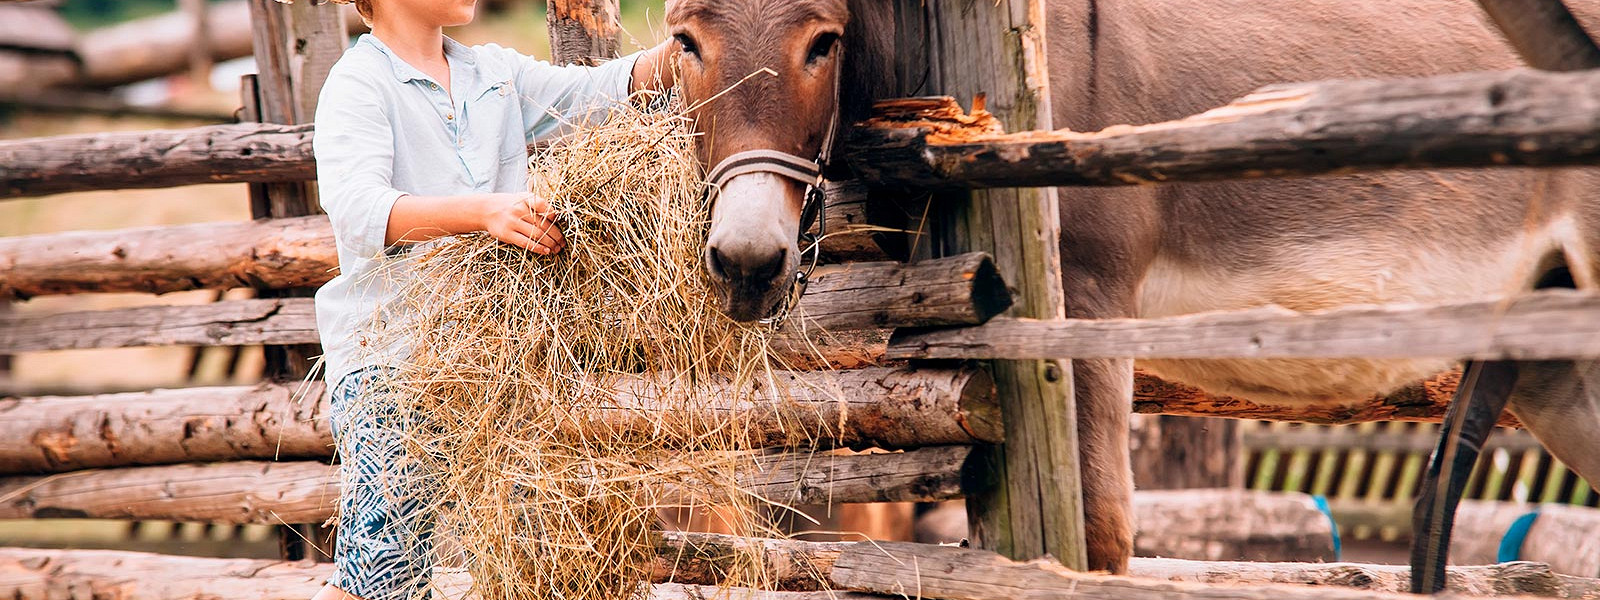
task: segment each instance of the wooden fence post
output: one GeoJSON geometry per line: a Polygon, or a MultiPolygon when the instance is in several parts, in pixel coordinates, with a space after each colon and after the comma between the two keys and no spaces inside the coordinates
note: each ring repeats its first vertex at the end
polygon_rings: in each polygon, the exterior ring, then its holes
{"type": "Polygon", "coordinates": [[[548,0],[547,22],[552,56],[554,64],[572,64],[593,65],[617,56],[620,45],[619,0],[548,0]]]}
{"type": "MultiPolygon", "coordinates": [[[[315,113],[315,102],[330,70],[347,46],[344,14],[339,5],[306,0],[286,5],[271,0],[250,0],[254,52],[259,73],[241,86],[246,120],[285,124],[310,123],[315,113]]],[[[280,218],[320,214],[315,183],[285,183],[251,184],[252,218],[280,218]]],[[[285,559],[332,560],[333,532],[317,524],[290,524],[279,527],[280,542],[285,559]]],[[[299,380],[309,375],[314,358],[322,352],[319,344],[265,347],[265,377],[274,380],[299,380]]],[[[278,290],[257,290],[260,297],[311,297],[313,289],[278,290]]]]}
{"type": "MultiPolygon", "coordinates": [[[[991,361],[1005,422],[1006,443],[977,451],[969,467],[968,507],[970,535],[975,544],[1019,560],[1051,555],[1071,569],[1085,568],[1076,414],[1070,361],[1029,361],[991,361]]],[[[1011,130],[1052,129],[1045,64],[1043,0],[902,0],[896,10],[900,41],[897,70],[908,82],[926,82],[918,94],[945,94],[982,103],[1011,130]]],[[[1064,313],[1058,242],[1059,228],[1056,191],[1050,187],[963,192],[935,200],[926,247],[935,257],[979,250],[990,253],[1015,295],[1016,304],[1008,314],[1019,317],[1062,318],[1064,313]]]]}

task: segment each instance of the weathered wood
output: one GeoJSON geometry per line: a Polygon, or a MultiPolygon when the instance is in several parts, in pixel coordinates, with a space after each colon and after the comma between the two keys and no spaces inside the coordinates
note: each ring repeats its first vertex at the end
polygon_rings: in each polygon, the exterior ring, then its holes
{"type": "MultiPolygon", "coordinates": [[[[1467,500],[1462,502],[1458,510],[1451,542],[1450,559],[1453,564],[1485,564],[1497,562],[1499,547],[1513,521],[1537,509],[1540,513],[1529,529],[1518,554],[1519,560],[1546,563],[1558,574],[1589,578],[1600,577],[1600,509],[1557,504],[1534,505],[1518,503],[1467,500]]],[[[1350,501],[1333,501],[1329,507],[1341,526],[1366,526],[1396,530],[1403,536],[1411,535],[1411,505],[1398,503],[1372,504],[1350,501]]]]}
{"type": "MultiPolygon", "coordinates": [[[[206,558],[108,550],[71,550],[0,548],[0,596],[21,600],[82,600],[111,597],[123,600],[303,600],[316,592],[333,573],[333,565],[275,560],[206,558]]],[[[710,587],[720,581],[723,561],[741,547],[758,546],[774,586],[781,590],[813,589],[833,571],[833,560],[859,544],[740,539],[717,535],[668,533],[663,536],[652,580],[678,582],[654,584],[650,596],[653,600],[699,600],[725,597],[736,600],[865,600],[884,597],[848,591],[762,591],[710,587]]],[[[1222,585],[1233,584],[1290,583],[1389,592],[1404,579],[1405,567],[1361,564],[1227,563],[1135,558],[1129,566],[1137,585],[1152,586],[1164,580],[1222,585]]],[[[1522,594],[1547,597],[1584,598],[1586,580],[1576,581],[1556,576],[1538,564],[1521,562],[1481,567],[1450,568],[1451,594],[1464,596],[1522,594]]],[[[471,578],[461,569],[436,569],[433,580],[448,600],[464,599],[471,578]]],[[[921,548],[937,554],[950,552],[934,545],[921,548]]],[[[1303,593],[1308,588],[1275,586],[1303,593]]]]}
{"type": "Polygon", "coordinates": [[[225,301],[202,305],[162,306],[38,315],[22,313],[0,316],[0,353],[50,350],[172,345],[193,346],[315,343],[318,339],[312,298],[258,299],[225,301]]]}
{"type": "MultiPolygon", "coordinates": [[[[317,341],[311,298],[278,298],[219,302],[202,306],[165,306],[38,315],[0,316],[0,352],[10,352],[161,345],[233,345],[313,343],[317,341]]],[[[917,263],[859,263],[819,269],[795,310],[807,325],[830,330],[867,329],[927,324],[979,323],[1006,307],[1006,288],[985,256],[971,254],[917,263]]]]}
{"type": "Polygon", "coordinates": [[[999,134],[986,127],[943,119],[937,103],[890,105],[895,110],[854,133],[848,157],[862,177],[878,182],[925,186],[994,187],[1017,186],[1109,185],[1346,173],[1372,169],[1593,164],[1600,156],[1600,101],[1590,91],[1600,84],[1600,72],[1557,73],[1515,70],[1384,80],[1341,80],[1269,86],[1221,108],[1176,121],[1136,126],[1121,125],[1090,133],[1065,131],[999,134]]]}
{"type": "MultiPolygon", "coordinates": [[[[1246,399],[1209,394],[1196,388],[1162,380],[1144,372],[1135,372],[1134,409],[1135,413],[1229,418],[1234,419],[1290,421],[1324,424],[1345,424],[1375,421],[1440,422],[1459,383],[1460,370],[1453,370],[1401,389],[1386,396],[1376,396],[1366,400],[1335,404],[1316,404],[1299,407],[1261,405],[1246,399]]],[[[1500,415],[1499,426],[1521,428],[1520,422],[1509,411],[1500,415]]]]}
{"type": "Polygon", "coordinates": [[[310,126],[244,123],[171,130],[85,134],[0,141],[0,193],[11,198],[82,190],[161,187],[203,183],[253,182],[315,179],[315,164],[309,159],[312,130],[310,126]]]}
{"type": "MultiPolygon", "coordinates": [[[[0,478],[0,519],[35,518],[95,518],[192,521],[239,524],[320,523],[330,518],[341,488],[334,467],[318,462],[257,462],[245,461],[141,467],[0,478]]],[[[957,497],[961,494],[960,470],[971,448],[967,446],[939,446],[888,454],[868,454],[819,458],[807,453],[764,456],[755,461],[759,468],[742,475],[741,485],[752,493],[786,504],[934,501],[957,497]]]]}
{"type": "Polygon", "coordinates": [[[1326,586],[1301,586],[1281,584],[1215,585],[1183,581],[1168,581],[1073,572],[1045,559],[1020,564],[988,551],[895,542],[853,545],[841,553],[831,569],[830,580],[836,587],[884,595],[950,600],[1038,600],[1068,598],[1086,600],[1198,600],[1219,599],[1250,600],[1359,600],[1415,598],[1404,594],[1326,586]]]}
{"type": "Polygon", "coordinates": [[[616,57],[620,46],[619,0],[550,0],[547,4],[547,25],[554,64],[571,64],[594,65],[616,57]]]}
{"type": "Polygon", "coordinates": [[[825,197],[822,228],[814,224],[809,231],[814,234],[825,233],[826,237],[819,241],[824,262],[904,260],[908,257],[905,252],[907,234],[904,220],[897,220],[886,226],[879,222],[886,220],[879,213],[883,212],[876,202],[869,201],[867,188],[860,182],[852,180],[840,182],[829,181],[824,184],[825,197]]]}
{"type": "MultiPolygon", "coordinates": [[[[257,459],[331,458],[333,439],[326,420],[329,412],[321,381],[306,385],[267,383],[250,386],[207,387],[71,397],[0,398],[0,474],[60,472],[90,468],[257,459]]],[[[899,448],[1001,441],[1002,431],[990,376],[978,368],[916,369],[901,367],[828,372],[779,373],[776,377],[786,388],[780,397],[766,385],[751,402],[714,401],[696,408],[705,412],[699,419],[737,420],[755,447],[810,447],[899,448]]],[[[654,399],[672,393],[643,379],[620,381],[621,392],[612,404],[594,407],[588,419],[573,426],[620,435],[652,428],[661,406],[654,399]]],[[[734,397],[712,390],[708,398],[734,397]]]]}
{"type": "MultiPolygon", "coordinates": [[[[1130,576],[1219,585],[1260,584],[1265,583],[1344,587],[1381,592],[1407,592],[1409,588],[1409,566],[1348,563],[1237,562],[1213,562],[1155,558],[1135,558],[1130,565],[1130,576]]],[[[1497,596],[1518,595],[1559,598],[1588,598],[1581,592],[1593,590],[1593,580],[1574,582],[1553,572],[1547,564],[1532,562],[1511,562],[1481,566],[1450,567],[1447,571],[1447,588],[1453,594],[1472,596],[1497,596]]]]}
{"type": "MultiPolygon", "coordinates": [[[[77,50],[82,62],[81,71],[72,77],[51,83],[69,83],[93,87],[109,87],[179,73],[189,68],[189,49],[195,46],[194,27],[190,16],[178,11],[88,31],[80,39],[77,50]]],[[[249,56],[252,51],[251,19],[247,0],[213,3],[206,14],[206,38],[203,44],[213,61],[218,62],[249,56]]],[[[358,18],[347,18],[346,31],[351,34],[367,30],[358,18]]],[[[339,9],[353,17],[353,7],[340,4],[339,9]]]]}
{"type": "MultiPolygon", "coordinates": [[[[976,493],[968,500],[973,543],[1015,558],[1053,557],[1074,568],[1085,568],[1083,517],[1079,479],[1076,411],[1070,363],[1053,360],[999,361],[992,365],[1006,426],[1006,445],[982,449],[982,457],[972,462],[976,493]]],[[[910,73],[923,91],[965,98],[986,98],[996,116],[1019,129],[1051,129],[1048,80],[1045,64],[1045,8],[1042,0],[1002,0],[993,2],[901,0],[897,36],[896,71],[910,73]]],[[[924,246],[933,254],[980,251],[989,253],[1015,294],[1016,304],[1008,314],[1020,317],[1060,318],[1063,310],[1059,250],[1059,213],[1054,189],[1013,189],[951,194],[934,200],[940,210],[931,211],[924,246]]],[[[863,177],[869,183],[883,183],[883,177],[863,177]]]]}
{"type": "Polygon", "coordinates": [[[908,264],[894,262],[850,263],[817,268],[794,312],[805,324],[830,329],[903,327],[911,324],[932,325],[943,323],[983,323],[1012,306],[1012,296],[991,258],[980,251],[908,264]]]}
{"type": "Polygon", "coordinates": [[[101,292],[135,292],[158,293],[205,288],[220,289],[239,287],[285,288],[320,285],[335,276],[338,264],[331,228],[325,215],[254,221],[136,228],[114,231],[85,231],[0,238],[0,298],[24,299],[41,295],[101,292]]]}
{"type": "Polygon", "coordinates": [[[1309,495],[1237,489],[1141,490],[1134,495],[1135,515],[1139,530],[1135,538],[1135,555],[1140,556],[1178,557],[1197,560],[1228,560],[1322,562],[1336,559],[1333,548],[1333,525],[1309,495]]]}
{"type": "Polygon", "coordinates": [[[889,358],[991,358],[1024,359],[1059,357],[1086,358],[1354,358],[1455,357],[1485,359],[1555,359],[1600,356],[1600,295],[1568,291],[1541,291],[1508,299],[1425,306],[1350,307],[1302,314],[1275,307],[1147,319],[1069,320],[994,319],[984,326],[922,331],[899,331],[890,339],[889,358]]]}

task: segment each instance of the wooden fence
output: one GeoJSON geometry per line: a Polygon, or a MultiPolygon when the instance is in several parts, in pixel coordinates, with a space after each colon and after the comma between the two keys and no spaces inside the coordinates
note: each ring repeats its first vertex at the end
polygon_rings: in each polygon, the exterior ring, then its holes
{"type": "MultiPolygon", "coordinates": [[[[834,446],[892,449],[815,461],[804,455],[773,454],[751,488],[787,503],[967,500],[975,548],[755,540],[664,534],[662,546],[712,557],[732,544],[752,544],[773,553],[774,578],[791,591],[755,594],[796,600],[824,587],[856,599],[901,595],[968,600],[1068,593],[1084,598],[1212,598],[1211,582],[1243,583],[1225,595],[1264,598],[1382,598],[1401,578],[1375,566],[1343,571],[1300,565],[1223,566],[1138,562],[1133,578],[1083,574],[1044,563],[1013,563],[1048,555],[1074,569],[1085,564],[1070,358],[1292,358],[1452,356],[1488,359],[1567,358],[1600,355],[1600,297],[1544,292],[1504,303],[1338,309],[1310,315],[1263,309],[1147,320],[1063,320],[1054,189],[1037,186],[1110,185],[1313,174],[1370,169],[1593,164],[1600,156],[1600,74],[1515,71],[1392,81],[1339,81],[1280,86],[1184,121],[1089,133],[1000,133],[999,121],[1019,130],[1052,129],[1041,95],[1043,10],[1032,0],[896,0],[902,69],[941,68],[926,91],[966,98],[987,93],[993,111],[965,114],[951,99],[889,101],[849,138],[847,157],[864,178],[829,190],[830,218],[870,221],[882,185],[932,191],[926,243],[916,257],[871,232],[828,238],[832,259],[918,259],[842,264],[820,271],[799,312],[824,327],[805,332],[841,373],[805,369],[784,376],[835,379],[849,409],[818,401],[781,408],[826,431],[834,446]],[[1281,582],[1336,583],[1367,588],[1281,586],[1281,582]]],[[[114,396],[20,398],[6,401],[0,450],[0,518],[123,518],[242,524],[322,522],[337,492],[321,404],[291,404],[287,384],[302,375],[317,338],[308,290],[326,279],[334,260],[326,219],[317,215],[309,146],[318,78],[342,48],[345,29],[332,6],[250,0],[259,76],[246,83],[245,123],[189,129],[0,142],[0,195],[14,197],[91,189],[154,187],[210,181],[249,181],[254,222],[0,239],[0,295],[15,299],[70,293],[254,287],[257,297],[203,305],[0,316],[0,354],[111,347],[267,345],[270,380],[256,386],[161,390],[114,396]]],[[[90,552],[3,550],[0,559],[0,594],[20,599],[74,597],[113,589],[126,598],[297,598],[326,575],[326,567],[90,552]]],[[[1525,565],[1453,572],[1460,589],[1494,593],[1592,593],[1593,584],[1525,565]]],[[[664,566],[655,576],[657,598],[692,597],[716,572],[664,566]]],[[[1181,412],[1209,400],[1191,390],[1152,394],[1142,386],[1141,410],[1181,412]]],[[[1439,402],[1355,417],[1438,419],[1439,402]]],[[[773,427],[754,432],[763,444],[777,444],[793,431],[773,427]]],[[[767,415],[780,408],[759,404],[713,408],[767,415]]],[[[1339,420],[1339,415],[1284,413],[1279,419],[1339,420]]],[[[557,40],[556,48],[595,47],[557,40]]]]}

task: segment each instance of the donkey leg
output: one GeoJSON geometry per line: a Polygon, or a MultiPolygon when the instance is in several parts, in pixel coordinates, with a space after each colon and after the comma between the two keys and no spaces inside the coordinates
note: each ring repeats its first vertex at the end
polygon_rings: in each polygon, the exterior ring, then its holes
{"type": "Polygon", "coordinates": [[[1508,407],[1547,450],[1590,484],[1600,490],[1600,360],[1578,361],[1542,361],[1521,363],[1519,381],[1508,407]]]}
{"type": "Polygon", "coordinates": [[[1131,360],[1076,360],[1072,362],[1077,406],[1087,565],[1088,569],[1124,573],[1133,554],[1135,525],[1132,512],[1133,491],[1134,487],[1129,454],[1129,415],[1131,411],[1133,368],[1131,360]]]}
{"type": "Polygon", "coordinates": [[[1411,549],[1411,593],[1432,593],[1444,590],[1446,562],[1455,512],[1483,445],[1505,407],[1517,382],[1518,362],[1503,361],[1468,361],[1462,377],[1462,383],[1448,409],[1438,446],[1432,456],[1413,514],[1413,537],[1411,549]]]}

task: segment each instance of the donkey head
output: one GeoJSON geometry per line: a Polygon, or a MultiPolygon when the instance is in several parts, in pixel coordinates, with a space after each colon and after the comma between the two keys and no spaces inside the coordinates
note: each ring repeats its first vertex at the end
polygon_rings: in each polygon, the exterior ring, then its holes
{"type": "MultiPolygon", "coordinates": [[[[697,147],[699,157],[709,169],[735,154],[755,150],[772,150],[808,160],[817,158],[828,138],[837,110],[836,95],[843,51],[841,43],[850,14],[845,0],[675,0],[669,3],[666,20],[670,33],[680,46],[678,81],[701,136],[697,147]]],[[[798,239],[807,186],[798,179],[763,170],[734,175],[721,181],[720,191],[714,191],[710,228],[703,263],[726,314],[740,322],[765,318],[785,298],[800,262],[798,239]]]]}

